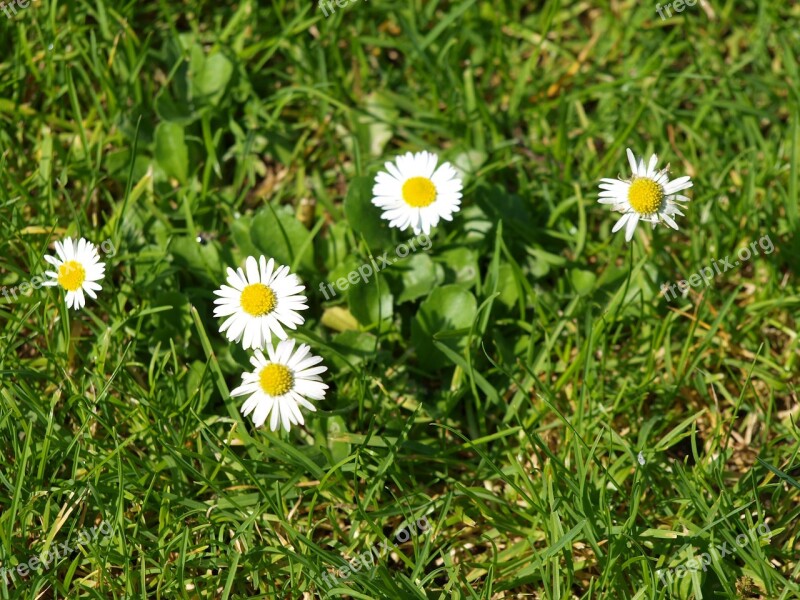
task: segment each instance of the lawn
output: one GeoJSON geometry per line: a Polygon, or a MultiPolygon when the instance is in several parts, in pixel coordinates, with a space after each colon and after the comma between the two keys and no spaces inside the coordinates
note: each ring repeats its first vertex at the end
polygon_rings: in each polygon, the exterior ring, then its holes
{"type": "Polygon", "coordinates": [[[4,0],[0,16],[0,599],[310,599],[800,599],[800,290],[796,277],[800,263],[800,4],[781,0],[634,2],[371,0],[294,1],[4,0]],[[436,159],[436,174],[419,171],[436,159]]]}

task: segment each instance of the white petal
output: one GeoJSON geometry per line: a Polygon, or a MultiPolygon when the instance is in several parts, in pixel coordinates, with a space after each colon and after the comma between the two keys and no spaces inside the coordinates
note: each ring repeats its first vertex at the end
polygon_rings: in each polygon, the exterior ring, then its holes
{"type": "Polygon", "coordinates": [[[57,241],[55,243],[55,250],[61,262],[66,262],[66,255],[64,251],[63,245],[61,242],[57,241]]]}
{"type": "MultiPolygon", "coordinates": [[[[274,418],[277,414],[278,409],[274,399],[265,395],[257,406],[253,415],[253,419],[255,427],[261,427],[264,423],[271,411],[274,418]]],[[[274,432],[274,427],[271,428],[274,432]]]]}
{"type": "Polygon", "coordinates": [[[612,229],[612,233],[614,233],[621,229],[628,221],[633,213],[625,213],[615,224],[612,229]]]}
{"type": "Polygon", "coordinates": [[[664,186],[664,191],[665,195],[670,195],[674,194],[679,191],[689,188],[693,186],[689,176],[685,176],[676,179],[670,182],[664,186]]]}
{"type": "Polygon", "coordinates": [[[638,169],[636,160],[634,155],[631,149],[627,147],[627,155],[632,173],[634,175],[638,173],[638,169]]]}
{"type": "Polygon", "coordinates": [[[228,266],[227,271],[228,276],[227,279],[228,284],[234,289],[240,292],[243,290],[246,285],[246,281],[242,281],[238,273],[229,267],[228,266]]]}
{"type": "Polygon", "coordinates": [[[680,230],[677,224],[674,219],[667,214],[665,213],[661,213],[661,218],[672,228],[676,230],[680,230]]]}
{"type": "Polygon", "coordinates": [[[292,401],[282,400],[281,413],[281,418],[284,429],[288,432],[290,431],[290,410],[287,405],[287,404],[292,401]]]}
{"type": "Polygon", "coordinates": [[[260,273],[258,268],[258,264],[256,260],[253,256],[249,256],[246,260],[246,266],[247,280],[249,284],[260,283],[260,273]]]}
{"type": "Polygon", "coordinates": [[[639,215],[633,212],[627,223],[626,229],[626,233],[625,238],[627,242],[630,242],[632,238],[639,220],[639,215]]]}
{"type": "Polygon", "coordinates": [[[272,411],[270,421],[270,428],[273,432],[277,430],[278,426],[278,420],[280,416],[280,407],[279,402],[275,401],[273,410],[272,411]]]}
{"type": "Polygon", "coordinates": [[[646,176],[652,179],[656,173],[656,168],[658,161],[657,155],[653,154],[650,159],[647,170],[646,176]]]}
{"type": "Polygon", "coordinates": [[[230,327],[227,332],[227,337],[229,341],[237,342],[242,339],[242,335],[248,323],[248,318],[240,314],[230,317],[231,322],[230,327]]]}

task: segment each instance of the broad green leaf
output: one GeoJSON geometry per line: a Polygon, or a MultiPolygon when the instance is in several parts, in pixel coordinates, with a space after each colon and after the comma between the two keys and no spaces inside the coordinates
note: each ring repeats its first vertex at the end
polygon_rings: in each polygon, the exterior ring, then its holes
{"type": "Polygon", "coordinates": [[[294,270],[297,266],[311,270],[313,266],[313,244],[307,244],[302,256],[297,256],[306,240],[311,234],[296,218],[294,214],[288,207],[282,206],[274,207],[267,205],[253,218],[250,230],[250,236],[254,246],[267,257],[272,257],[280,264],[289,266],[294,270]]]}
{"type": "Polygon", "coordinates": [[[351,257],[350,245],[347,240],[350,235],[350,228],[345,219],[336,223],[332,223],[328,226],[327,233],[320,241],[318,252],[325,267],[330,272],[333,270],[349,257],[351,257]]]}
{"type": "Polygon", "coordinates": [[[394,301],[386,280],[377,281],[373,280],[368,283],[358,283],[350,287],[348,294],[348,301],[351,312],[364,327],[371,327],[380,323],[383,330],[392,318],[394,301]]]}
{"type": "Polygon", "coordinates": [[[417,253],[395,263],[392,267],[391,273],[387,272],[393,279],[398,281],[400,291],[397,295],[397,303],[415,300],[428,294],[434,287],[436,283],[436,271],[434,263],[428,255],[423,253],[417,253]]]}
{"type": "Polygon", "coordinates": [[[170,250],[179,265],[188,268],[194,274],[204,275],[209,281],[217,281],[224,276],[224,269],[217,244],[213,242],[203,245],[197,242],[195,238],[187,236],[174,237],[170,245],[170,250]]]}
{"type": "Polygon", "coordinates": [[[330,346],[338,353],[333,356],[332,363],[340,370],[350,370],[351,367],[356,367],[370,357],[374,352],[376,348],[376,336],[367,332],[349,330],[335,335],[332,339],[330,346]]]}
{"type": "Polygon", "coordinates": [[[464,247],[458,247],[443,252],[436,256],[435,260],[443,266],[445,270],[445,283],[450,284],[456,284],[466,289],[470,288],[477,283],[479,274],[476,253],[469,249],[464,247]]]}
{"type": "Polygon", "coordinates": [[[359,175],[351,180],[344,203],[345,214],[354,231],[358,234],[363,236],[370,248],[391,248],[393,244],[389,228],[381,217],[381,210],[372,204],[372,194],[373,180],[359,175]]]}
{"type": "Polygon", "coordinates": [[[466,346],[468,330],[472,325],[477,315],[477,302],[474,296],[457,285],[447,285],[435,289],[421,304],[412,324],[411,331],[412,343],[416,349],[418,361],[421,367],[433,369],[443,366],[449,362],[433,343],[434,335],[442,343],[455,352],[462,352],[466,346]],[[460,330],[465,330],[460,333],[454,333],[460,330]]]}
{"type": "Polygon", "coordinates": [[[154,105],[156,112],[160,119],[183,125],[187,125],[196,119],[197,115],[191,110],[191,106],[188,102],[181,100],[174,100],[168,88],[164,88],[156,97],[154,105]]]}
{"type": "Polygon", "coordinates": [[[474,177],[479,169],[486,161],[488,156],[485,152],[478,150],[469,150],[461,153],[454,157],[451,164],[458,170],[462,177],[462,179],[466,181],[474,177]]]}
{"type": "Polygon", "coordinates": [[[193,52],[191,62],[190,75],[192,87],[192,96],[195,101],[202,104],[210,104],[216,106],[223,96],[234,71],[234,66],[230,59],[224,54],[219,52],[207,57],[197,52],[193,52]]]}
{"type": "Polygon", "coordinates": [[[509,263],[504,263],[499,266],[499,271],[497,291],[499,293],[498,300],[507,307],[512,307],[518,300],[519,296],[519,292],[513,267],[509,263]]]}
{"type": "Polygon", "coordinates": [[[327,446],[332,456],[332,463],[335,464],[345,459],[351,453],[351,444],[345,441],[338,439],[348,433],[345,420],[340,416],[335,416],[326,419],[327,446]]]}
{"type": "Polygon", "coordinates": [[[592,292],[597,278],[593,272],[585,270],[576,269],[572,269],[570,273],[570,278],[573,286],[578,294],[582,296],[586,295],[592,292]]]}
{"type": "Polygon", "coordinates": [[[242,255],[238,258],[243,261],[248,256],[255,256],[260,254],[259,250],[253,242],[251,235],[251,230],[253,218],[248,216],[235,219],[230,223],[229,227],[234,243],[242,255]]]}
{"type": "Polygon", "coordinates": [[[365,111],[354,114],[354,126],[357,131],[357,136],[348,135],[346,130],[342,132],[345,136],[343,141],[350,152],[354,152],[352,145],[357,142],[361,148],[368,148],[370,155],[376,157],[381,157],[387,144],[394,136],[394,126],[397,122],[399,114],[392,101],[379,92],[373,91],[361,101],[365,111]]]}
{"type": "MultiPolygon", "coordinates": [[[[346,296],[351,286],[365,283],[369,283],[370,279],[364,280],[358,270],[362,263],[357,256],[351,254],[346,257],[328,273],[327,280],[324,285],[319,290],[326,301],[342,295],[346,296]]],[[[366,275],[367,271],[363,271],[366,275]]]]}
{"type": "Polygon", "coordinates": [[[167,177],[175,178],[182,183],[186,182],[188,175],[188,151],[185,141],[183,126],[170,122],[161,122],[155,129],[155,158],[158,165],[167,177]]]}

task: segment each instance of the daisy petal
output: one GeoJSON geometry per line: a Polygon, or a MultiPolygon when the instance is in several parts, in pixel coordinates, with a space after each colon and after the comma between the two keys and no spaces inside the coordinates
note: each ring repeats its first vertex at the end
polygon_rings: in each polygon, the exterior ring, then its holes
{"type": "Polygon", "coordinates": [[[638,214],[633,213],[627,222],[626,229],[625,238],[627,242],[630,242],[632,238],[640,218],[638,214]]]}

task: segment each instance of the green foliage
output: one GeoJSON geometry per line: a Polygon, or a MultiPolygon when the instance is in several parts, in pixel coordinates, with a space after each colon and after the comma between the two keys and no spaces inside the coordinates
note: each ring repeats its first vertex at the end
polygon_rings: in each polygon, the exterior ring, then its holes
{"type": "Polygon", "coordinates": [[[474,296],[457,285],[447,285],[437,288],[421,303],[412,325],[411,341],[423,368],[438,368],[448,363],[445,356],[435,347],[434,342],[440,340],[454,351],[463,351],[467,344],[469,331],[476,317],[477,303],[474,296]]]}
{"type": "Polygon", "coordinates": [[[662,21],[652,5],[633,2],[351,2],[327,12],[308,2],[53,2],[41,0],[0,21],[0,308],[0,598],[507,598],[588,599],[737,598],[737,589],[771,598],[798,598],[798,325],[798,174],[800,170],[800,7],[788,2],[699,2],[662,21]],[[247,256],[263,254],[299,273],[310,304],[297,337],[325,359],[328,395],[290,434],[254,428],[230,393],[250,367],[249,354],[219,334],[212,293],[247,256]],[[465,185],[462,210],[434,229],[425,247],[410,231],[390,230],[371,201],[375,174],[399,153],[431,150],[460,170],[465,185]],[[693,177],[692,200],[678,230],[641,228],[631,245],[611,231],[616,216],[596,202],[598,179],[627,172],[626,146],[693,177]],[[44,272],[53,241],[70,235],[111,242],[102,292],[84,311],[66,311],[59,289],[24,285],[44,272]],[[678,566],[767,522],[772,534],[665,586],[656,571],[678,566]],[[759,254],[670,302],[660,289],[753,242],[759,254]],[[105,519],[114,533],[25,576],[2,574],[77,538],[105,519]],[[323,577],[383,541],[398,546],[329,589],[323,577]],[[397,533],[424,517],[431,527],[400,543],[397,533]],[[774,252],[757,244],[769,234],[774,252]]]}

